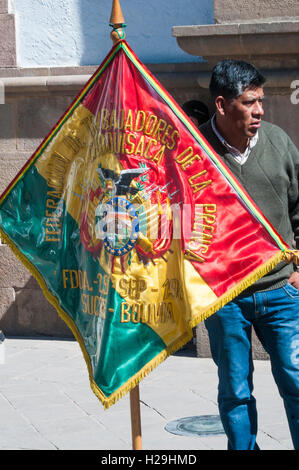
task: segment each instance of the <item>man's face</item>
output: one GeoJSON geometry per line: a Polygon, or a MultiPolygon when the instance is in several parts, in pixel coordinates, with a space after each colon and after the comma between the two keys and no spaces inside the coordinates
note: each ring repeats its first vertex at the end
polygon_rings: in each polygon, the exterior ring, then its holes
{"type": "Polygon", "coordinates": [[[246,88],[241,96],[235,99],[229,100],[225,100],[225,115],[226,125],[230,126],[232,132],[244,138],[250,138],[254,136],[259,128],[264,111],[262,102],[264,97],[263,87],[259,87],[257,88],[246,88]]]}

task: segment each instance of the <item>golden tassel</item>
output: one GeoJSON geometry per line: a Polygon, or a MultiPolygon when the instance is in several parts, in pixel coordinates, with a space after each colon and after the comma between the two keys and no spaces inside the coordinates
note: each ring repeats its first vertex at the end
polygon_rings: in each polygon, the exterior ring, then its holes
{"type": "Polygon", "coordinates": [[[294,263],[295,265],[299,265],[299,250],[286,250],[284,253],[284,260],[288,263],[294,263]]]}

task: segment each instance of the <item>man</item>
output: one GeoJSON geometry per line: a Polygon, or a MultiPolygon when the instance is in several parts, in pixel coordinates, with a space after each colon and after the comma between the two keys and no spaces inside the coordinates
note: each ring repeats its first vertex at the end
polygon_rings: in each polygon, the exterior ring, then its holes
{"type": "MultiPolygon", "coordinates": [[[[251,334],[252,326],[270,357],[273,375],[283,399],[295,450],[299,448],[299,273],[292,264],[280,263],[277,267],[232,301],[206,320],[213,359],[217,364],[219,377],[218,402],[221,419],[228,439],[228,449],[249,450],[259,449],[256,439],[257,429],[257,414],[252,382],[253,364],[251,353],[251,334]]],[[[290,246],[295,243],[299,249],[299,152],[284,131],[275,125],[262,121],[265,79],[255,67],[242,61],[223,60],[213,68],[209,91],[215,101],[216,111],[213,118],[199,128],[201,132],[248,192],[266,217],[290,246]]]]}

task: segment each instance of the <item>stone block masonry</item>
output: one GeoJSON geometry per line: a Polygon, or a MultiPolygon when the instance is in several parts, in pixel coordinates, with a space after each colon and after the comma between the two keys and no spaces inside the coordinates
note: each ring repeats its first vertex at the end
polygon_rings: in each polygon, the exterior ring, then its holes
{"type": "Polygon", "coordinates": [[[8,0],[0,0],[0,14],[7,14],[8,12],[8,0]]]}
{"type": "Polygon", "coordinates": [[[13,15],[7,13],[7,1],[0,0],[0,42],[1,46],[0,51],[0,67],[16,67],[16,50],[15,27],[15,19],[13,15]]]}

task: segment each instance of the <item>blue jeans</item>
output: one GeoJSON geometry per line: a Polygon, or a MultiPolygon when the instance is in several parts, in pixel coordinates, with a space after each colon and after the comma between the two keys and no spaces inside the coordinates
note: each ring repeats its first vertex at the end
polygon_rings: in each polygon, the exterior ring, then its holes
{"type": "Polygon", "coordinates": [[[294,447],[299,450],[299,290],[288,283],[285,287],[269,291],[256,293],[247,297],[241,295],[229,303],[205,321],[206,326],[209,334],[212,356],[218,367],[219,384],[218,393],[218,402],[220,415],[224,429],[228,438],[228,450],[254,450],[259,448],[256,442],[257,426],[257,413],[255,399],[252,394],[253,388],[253,367],[251,341],[251,330],[253,326],[258,337],[270,357],[273,375],[284,403],[294,447]]]}

